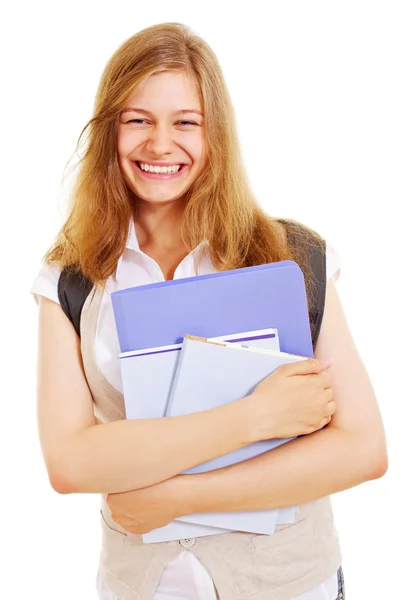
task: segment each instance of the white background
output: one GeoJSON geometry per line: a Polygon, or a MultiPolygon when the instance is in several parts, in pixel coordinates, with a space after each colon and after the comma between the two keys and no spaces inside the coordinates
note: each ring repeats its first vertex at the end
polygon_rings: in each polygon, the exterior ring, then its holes
{"type": "Polygon", "coordinates": [[[368,600],[398,597],[399,515],[398,470],[399,362],[394,341],[399,337],[398,255],[399,149],[400,139],[399,40],[400,22],[397,2],[344,1],[246,2],[240,4],[179,2],[84,2],[21,2],[3,9],[1,43],[3,89],[1,99],[2,145],[1,292],[2,338],[1,501],[2,598],[40,598],[44,600],[95,600],[94,582],[100,541],[97,496],[85,495],[58,496],[48,484],[36,432],[35,390],[37,310],[29,290],[43,256],[61,223],[63,214],[61,179],[67,161],[73,153],[79,133],[91,115],[95,91],[106,61],[123,41],[142,28],[158,22],[177,21],[190,25],[209,42],[219,58],[235,105],[244,158],[255,193],[268,213],[295,218],[315,228],[336,248],[343,262],[338,287],[357,345],[368,369],[382,409],[388,438],[390,469],[384,478],[334,496],[333,501],[342,548],[348,600],[368,600]]]}

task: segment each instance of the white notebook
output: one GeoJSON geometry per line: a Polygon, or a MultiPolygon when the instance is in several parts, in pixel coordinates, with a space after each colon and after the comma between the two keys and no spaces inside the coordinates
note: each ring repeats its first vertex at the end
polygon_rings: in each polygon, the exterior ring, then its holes
{"type": "MultiPolygon", "coordinates": [[[[169,396],[182,344],[167,346],[123,353],[119,355],[126,414],[126,418],[132,419],[155,418],[165,416],[169,396]]],[[[190,537],[198,537],[226,533],[230,529],[202,526],[197,523],[190,523],[189,517],[185,522],[173,522],[167,526],[144,535],[142,540],[146,543],[159,542],[190,537]]],[[[279,350],[279,338],[277,330],[272,328],[231,334],[211,339],[217,340],[224,340],[233,344],[279,350]]],[[[277,511],[275,525],[293,522],[294,516],[292,509],[285,509],[285,512],[277,511]]]]}
{"type": "MultiPolygon", "coordinates": [[[[171,390],[167,411],[170,416],[182,415],[218,407],[239,399],[249,394],[259,382],[282,364],[297,362],[306,358],[266,349],[210,343],[199,338],[186,336],[184,340],[171,390]]],[[[181,522],[263,534],[272,534],[277,524],[293,523],[297,506],[281,510],[255,511],[192,514],[176,519],[181,522]]],[[[265,452],[290,440],[286,439],[275,439],[255,443],[191,469],[186,473],[200,473],[234,464],[265,452]]],[[[145,542],[159,541],[158,536],[169,535],[165,527],[142,536],[145,542]]],[[[172,527],[175,522],[166,527],[172,527]]]]}

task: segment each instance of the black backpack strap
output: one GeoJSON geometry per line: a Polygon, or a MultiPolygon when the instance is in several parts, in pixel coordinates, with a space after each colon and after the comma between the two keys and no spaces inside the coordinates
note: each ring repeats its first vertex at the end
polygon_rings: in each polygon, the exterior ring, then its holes
{"type": "Polygon", "coordinates": [[[309,317],[313,348],[315,349],[321,327],[325,306],[326,282],[326,241],[318,235],[319,240],[315,240],[314,234],[300,224],[295,222],[278,219],[286,228],[288,242],[289,246],[300,246],[305,254],[305,259],[311,270],[313,276],[312,280],[308,282],[307,293],[311,306],[309,317]]]}
{"type": "Polygon", "coordinates": [[[308,249],[308,262],[314,275],[314,279],[311,283],[311,294],[313,301],[310,313],[310,325],[312,337],[313,348],[315,348],[320,332],[325,306],[326,282],[326,244],[323,240],[323,246],[311,245],[308,249]]]}
{"type": "Polygon", "coordinates": [[[64,312],[73,325],[77,334],[80,338],[80,323],[82,308],[89,294],[93,287],[93,282],[89,279],[80,271],[73,271],[70,269],[66,268],[62,270],[58,283],[58,297],[62,308],[64,312]]]}

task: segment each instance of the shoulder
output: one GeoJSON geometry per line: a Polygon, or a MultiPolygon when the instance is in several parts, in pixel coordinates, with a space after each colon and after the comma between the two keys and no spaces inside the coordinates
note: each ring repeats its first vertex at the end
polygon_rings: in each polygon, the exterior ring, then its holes
{"type": "Polygon", "coordinates": [[[35,278],[30,291],[37,301],[37,296],[44,296],[58,303],[62,302],[62,298],[77,292],[87,294],[93,286],[93,283],[79,271],[75,271],[67,268],[62,270],[58,263],[50,263],[42,266],[35,278]]]}
{"type": "Polygon", "coordinates": [[[61,271],[58,263],[52,263],[50,264],[46,264],[41,267],[35,278],[30,290],[37,303],[38,300],[37,296],[43,296],[59,304],[60,303],[58,295],[58,287],[61,271]]]}
{"type": "Polygon", "coordinates": [[[79,271],[68,269],[61,270],[59,265],[52,264],[43,266],[39,272],[30,291],[38,302],[38,296],[43,296],[60,305],[63,311],[73,325],[78,335],[80,336],[80,319],[83,306],[93,287],[93,283],[79,271]]]}

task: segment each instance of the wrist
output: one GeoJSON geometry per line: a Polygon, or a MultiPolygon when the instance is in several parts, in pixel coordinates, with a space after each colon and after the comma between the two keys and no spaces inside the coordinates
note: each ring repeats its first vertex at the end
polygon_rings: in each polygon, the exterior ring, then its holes
{"type": "Polygon", "coordinates": [[[218,410],[224,411],[220,421],[224,424],[221,429],[221,435],[233,435],[235,439],[235,445],[237,448],[244,447],[256,441],[258,441],[255,436],[255,420],[252,410],[250,396],[247,396],[239,400],[225,405],[218,410]]]}
{"type": "Polygon", "coordinates": [[[243,426],[243,430],[246,441],[244,445],[255,443],[264,440],[272,439],[277,437],[277,429],[273,414],[268,414],[268,409],[266,397],[259,398],[257,392],[253,392],[236,402],[238,410],[238,417],[243,426]]]}
{"type": "Polygon", "coordinates": [[[234,403],[237,409],[237,418],[243,427],[243,434],[245,441],[244,445],[248,445],[260,441],[260,423],[255,410],[253,394],[249,394],[238,401],[234,403]]]}

